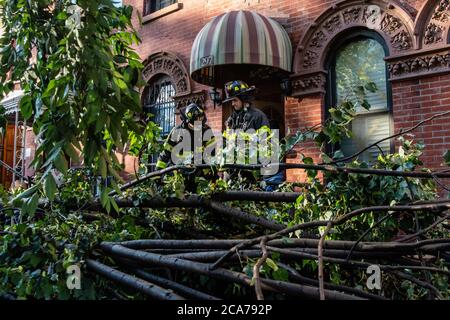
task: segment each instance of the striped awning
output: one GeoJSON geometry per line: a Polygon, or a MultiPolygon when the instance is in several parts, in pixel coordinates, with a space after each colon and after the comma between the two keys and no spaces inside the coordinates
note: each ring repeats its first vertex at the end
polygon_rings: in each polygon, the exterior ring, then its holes
{"type": "Polygon", "coordinates": [[[190,67],[191,77],[199,83],[221,87],[225,82],[237,79],[249,81],[253,84],[265,80],[269,77],[284,77],[291,72],[292,62],[292,46],[287,33],[279,23],[256,12],[248,11],[232,11],[218,16],[204,26],[197,36],[192,47],[190,67]]]}

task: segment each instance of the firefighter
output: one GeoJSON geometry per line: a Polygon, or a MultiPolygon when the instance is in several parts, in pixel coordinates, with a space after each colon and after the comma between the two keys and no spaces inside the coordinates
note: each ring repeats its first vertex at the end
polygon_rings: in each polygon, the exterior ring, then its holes
{"type": "Polygon", "coordinates": [[[269,128],[269,121],[266,115],[258,109],[251,106],[251,103],[254,98],[255,86],[249,87],[245,82],[238,80],[225,83],[225,92],[226,98],[222,103],[231,102],[233,109],[231,116],[227,119],[226,124],[227,129],[238,130],[247,130],[252,129],[256,131],[264,127],[269,128]]]}
{"type": "MultiPolygon", "coordinates": [[[[222,103],[231,102],[233,110],[231,115],[225,123],[226,126],[225,137],[234,141],[234,138],[230,136],[242,134],[245,139],[252,139],[250,135],[243,133],[248,130],[252,130],[257,135],[264,133],[269,137],[271,132],[270,127],[270,123],[267,117],[261,110],[254,108],[251,104],[254,99],[255,86],[250,87],[244,82],[240,80],[234,80],[225,84],[224,92],[226,97],[222,103]]],[[[230,170],[222,176],[227,180],[239,177],[254,183],[256,181],[254,175],[247,171],[237,170],[230,170]]],[[[272,184],[278,185],[283,177],[282,172],[275,175],[263,177],[263,180],[268,184],[265,190],[270,191],[274,190],[272,184]]],[[[251,153],[255,151],[249,151],[249,157],[251,153]]],[[[230,145],[231,149],[236,146],[230,145]]]]}
{"type": "MultiPolygon", "coordinates": [[[[172,130],[166,139],[163,145],[163,149],[158,158],[156,165],[156,170],[162,170],[174,164],[172,160],[173,156],[178,158],[180,162],[175,164],[194,164],[194,153],[197,151],[203,158],[203,153],[206,147],[210,148],[212,158],[215,154],[214,136],[210,128],[206,123],[207,119],[203,108],[194,103],[190,103],[180,115],[182,122],[172,130]],[[172,155],[173,151],[176,152],[175,147],[179,144],[185,142],[184,139],[188,139],[188,150],[183,150],[183,154],[176,154],[172,155]],[[199,150],[195,150],[196,144],[195,138],[199,136],[201,140],[196,143],[199,150]],[[199,130],[196,135],[195,130],[199,130]],[[198,126],[200,123],[200,129],[198,126]]],[[[185,180],[186,190],[195,191],[195,176],[199,176],[204,170],[182,170],[185,180]]],[[[212,178],[211,172],[202,175],[208,178],[212,178]]],[[[202,163],[206,162],[202,159],[202,163]]]]}

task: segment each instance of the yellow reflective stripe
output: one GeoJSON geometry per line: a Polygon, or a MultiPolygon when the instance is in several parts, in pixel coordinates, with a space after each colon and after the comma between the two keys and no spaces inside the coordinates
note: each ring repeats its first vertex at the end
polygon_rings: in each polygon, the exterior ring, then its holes
{"type": "Polygon", "coordinates": [[[263,126],[257,130],[258,133],[262,132],[266,132],[270,133],[271,131],[271,129],[267,126],[265,125],[263,126]]]}
{"type": "Polygon", "coordinates": [[[171,152],[173,148],[173,146],[169,143],[165,142],[163,146],[164,150],[171,152]]]}
{"type": "Polygon", "coordinates": [[[167,163],[163,162],[165,161],[158,160],[156,164],[156,167],[162,169],[168,168],[167,167],[167,163]]]}
{"type": "Polygon", "coordinates": [[[207,140],[206,146],[208,146],[216,142],[216,140],[217,139],[214,138],[210,139],[208,142],[207,140]]]}

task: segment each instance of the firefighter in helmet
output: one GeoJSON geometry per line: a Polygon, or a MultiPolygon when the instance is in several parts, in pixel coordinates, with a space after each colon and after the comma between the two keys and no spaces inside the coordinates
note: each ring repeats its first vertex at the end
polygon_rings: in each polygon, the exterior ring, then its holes
{"type": "MultiPolygon", "coordinates": [[[[199,155],[202,164],[206,162],[203,157],[205,149],[209,148],[212,158],[215,154],[215,140],[210,127],[206,123],[207,119],[203,108],[195,103],[190,103],[181,114],[181,124],[177,125],[170,133],[163,144],[163,148],[157,160],[156,169],[161,170],[176,164],[185,165],[194,164],[194,157],[195,151],[199,155]],[[178,144],[182,144],[187,147],[180,152],[179,148],[176,148],[178,144]],[[177,163],[173,163],[173,159],[177,159],[177,163]]],[[[200,170],[194,169],[190,170],[182,170],[185,180],[186,191],[195,191],[195,177],[201,175],[209,179],[213,177],[210,172],[204,173],[208,169],[200,170]]]]}
{"type": "Polygon", "coordinates": [[[233,108],[231,116],[227,119],[226,124],[227,129],[240,130],[245,131],[251,129],[258,130],[265,126],[269,129],[269,121],[266,115],[259,109],[252,107],[251,103],[254,98],[255,86],[249,87],[245,82],[238,80],[234,81],[231,81],[225,84],[225,93],[226,97],[223,103],[230,102],[233,108]]]}
{"type": "MultiPolygon", "coordinates": [[[[186,135],[181,134],[183,129],[189,135],[190,141],[190,150],[193,155],[195,146],[194,139],[195,135],[193,130],[201,129],[201,138],[207,130],[211,130],[209,126],[206,123],[207,119],[203,108],[195,103],[190,103],[181,114],[181,124],[174,127],[163,144],[163,149],[158,158],[156,169],[159,170],[164,169],[169,166],[174,164],[172,161],[172,152],[175,146],[181,142],[186,135]],[[201,123],[201,128],[196,128],[194,127],[200,123],[201,123]]],[[[201,146],[209,145],[213,142],[211,137],[211,139],[201,146]]]]}
{"type": "MultiPolygon", "coordinates": [[[[248,84],[240,80],[234,80],[225,84],[224,92],[226,97],[223,103],[230,102],[233,108],[231,116],[227,120],[225,124],[227,129],[225,136],[229,135],[230,130],[238,131],[241,130],[244,132],[248,130],[253,130],[258,135],[263,134],[267,137],[271,135],[271,128],[270,123],[265,113],[251,105],[254,98],[255,86],[249,87],[248,84]]],[[[276,175],[262,177],[268,186],[264,188],[268,191],[272,191],[275,189],[270,185],[279,185],[284,178],[283,172],[278,172],[276,175]]],[[[253,176],[247,172],[243,172],[239,170],[235,171],[231,170],[228,179],[238,175],[252,181],[253,176]]]]}

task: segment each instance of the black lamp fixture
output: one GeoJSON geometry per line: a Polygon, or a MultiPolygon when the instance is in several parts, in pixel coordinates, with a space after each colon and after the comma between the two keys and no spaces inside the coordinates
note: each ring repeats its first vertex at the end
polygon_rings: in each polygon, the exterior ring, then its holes
{"type": "Polygon", "coordinates": [[[220,91],[218,91],[218,89],[214,87],[209,91],[209,95],[210,99],[214,102],[214,110],[217,104],[218,105],[220,106],[222,103],[222,96],[220,91]]]}
{"type": "Polygon", "coordinates": [[[282,80],[280,84],[283,95],[288,96],[292,94],[292,87],[291,80],[288,78],[286,78],[282,80]]]}

